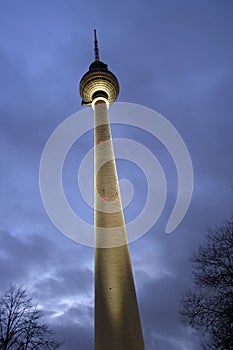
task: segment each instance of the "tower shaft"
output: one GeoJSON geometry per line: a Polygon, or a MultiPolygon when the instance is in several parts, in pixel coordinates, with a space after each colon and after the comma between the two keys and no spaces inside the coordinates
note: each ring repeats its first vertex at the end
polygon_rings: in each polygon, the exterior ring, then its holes
{"type": "Polygon", "coordinates": [[[144,345],[138,307],[129,252],[127,243],[127,239],[117,174],[113,147],[110,126],[107,109],[107,104],[103,101],[99,101],[94,104],[95,132],[95,151],[94,155],[95,167],[95,341],[95,350],[144,350],[144,345]]]}

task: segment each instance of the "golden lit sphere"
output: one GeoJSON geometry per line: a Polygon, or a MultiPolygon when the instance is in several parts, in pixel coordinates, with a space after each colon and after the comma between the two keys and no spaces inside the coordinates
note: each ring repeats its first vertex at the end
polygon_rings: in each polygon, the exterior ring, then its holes
{"type": "Polygon", "coordinates": [[[107,69],[107,65],[100,61],[98,62],[94,62],[90,65],[89,70],[82,78],[80,82],[79,89],[80,94],[82,99],[82,105],[91,105],[93,98],[97,96],[102,96],[108,99],[109,103],[113,103],[117,99],[119,92],[119,84],[117,79],[114,74],[107,69]]]}

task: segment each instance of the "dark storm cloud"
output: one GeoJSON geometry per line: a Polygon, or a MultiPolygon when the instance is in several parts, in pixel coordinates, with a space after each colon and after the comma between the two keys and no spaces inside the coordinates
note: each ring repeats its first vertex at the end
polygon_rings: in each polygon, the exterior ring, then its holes
{"type": "Polygon", "coordinates": [[[43,297],[40,293],[44,294],[48,298],[58,297],[62,295],[65,297],[73,294],[75,289],[79,284],[79,291],[82,295],[87,290],[91,291],[92,278],[91,265],[89,269],[87,262],[88,258],[82,253],[78,255],[78,249],[69,249],[65,254],[59,245],[50,239],[38,234],[32,234],[25,237],[23,232],[13,235],[5,231],[1,231],[0,242],[1,276],[5,277],[8,284],[14,280],[18,283],[23,276],[24,281],[30,282],[30,276],[34,276],[31,286],[37,292],[40,297],[43,297]],[[74,262],[74,255],[84,262],[80,265],[74,262]]]}
{"type": "MultiPolygon", "coordinates": [[[[150,338],[154,338],[156,343],[156,336],[162,341],[156,345],[162,350],[165,350],[167,347],[172,350],[184,348],[188,348],[189,338],[188,340],[188,335],[185,329],[181,327],[179,318],[180,296],[181,289],[179,283],[181,276],[176,276],[179,278],[174,278],[166,276],[166,277],[155,280],[148,280],[146,284],[144,285],[142,293],[144,299],[145,299],[140,310],[142,317],[142,322],[146,331],[150,334],[150,338]],[[150,310],[152,304],[154,310],[150,310]],[[182,340],[187,337],[186,341],[182,340]]],[[[148,341],[148,349],[150,345],[148,341]]]]}
{"type": "Polygon", "coordinates": [[[33,273],[36,275],[43,272],[45,268],[51,259],[51,254],[50,254],[52,246],[50,241],[44,238],[37,235],[32,236],[27,239],[23,238],[23,232],[19,236],[15,237],[8,232],[2,230],[0,236],[0,249],[1,289],[2,292],[12,281],[14,281],[19,284],[21,280],[27,281],[33,273]]]}
{"type": "MultiPolygon", "coordinates": [[[[58,0],[47,2],[6,2],[1,6],[0,23],[1,36],[0,41],[1,76],[0,83],[1,212],[0,261],[1,290],[5,290],[12,281],[29,287],[37,303],[44,311],[60,337],[66,340],[61,350],[93,349],[93,250],[75,244],[62,236],[51,224],[42,206],[38,184],[38,170],[42,150],[49,136],[60,122],[80,108],[80,99],[77,93],[78,82],[93,58],[92,31],[95,26],[99,37],[101,57],[119,78],[121,87],[119,100],[138,103],[152,108],[165,115],[175,126],[183,137],[190,152],[194,167],[195,184],[193,198],[188,212],[180,226],[168,237],[163,232],[175,201],[177,190],[177,179],[174,164],[158,141],[153,143],[149,137],[134,130],[115,130],[115,134],[142,140],[159,158],[168,178],[168,201],[161,217],[149,233],[130,247],[135,275],[146,345],[147,349],[199,349],[198,340],[179,324],[179,297],[189,285],[190,267],[188,258],[202,240],[208,226],[219,225],[232,213],[232,182],[233,172],[231,159],[232,141],[232,100],[231,95],[232,77],[232,4],[228,1],[178,1],[137,1],[133,3],[122,1],[110,3],[103,0],[84,2],[58,0]]],[[[135,179],[138,196],[142,198],[144,189],[139,180],[135,179]]],[[[123,175],[127,174],[127,168],[121,167],[123,175]]],[[[83,148],[93,142],[88,139],[83,148]]]]}
{"type": "Polygon", "coordinates": [[[73,322],[74,321],[70,320],[69,325],[68,327],[67,325],[67,321],[65,321],[65,324],[61,323],[56,326],[54,326],[56,330],[56,334],[59,334],[60,339],[65,341],[61,349],[64,350],[68,349],[71,350],[81,349],[85,350],[92,349],[93,347],[93,333],[92,329],[86,326],[83,326],[73,322]]]}
{"type": "Polygon", "coordinates": [[[51,277],[46,277],[39,280],[35,285],[35,290],[37,290],[37,298],[41,298],[45,297],[51,299],[57,298],[58,299],[63,297],[66,298],[70,296],[76,295],[80,295],[93,296],[92,286],[93,280],[93,273],[87,268],[77,266],[73,267],[68,266],[67,268],[61,266],[51,274],[51,277]],[[78,292],[76,291],[78,287],[78,292]]]}

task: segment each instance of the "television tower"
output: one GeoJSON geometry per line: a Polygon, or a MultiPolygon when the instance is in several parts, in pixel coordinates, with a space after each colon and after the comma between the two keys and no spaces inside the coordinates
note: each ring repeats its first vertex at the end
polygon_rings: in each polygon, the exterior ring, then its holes
{"type": "Polygon", "coordinates": [[[100,60],[96,30],[94,30],[94,43],[95,61],[89,66],[89,70],[81,79],[79,88],[83,106],[92,106],[94,113],[94,203],[95,207],[94,216],[95,256],[95,323],[94,350],[144,350],[144,344],[138,307],[129,252],[123,212],[116,167],[108,111],[109,105],[117,99],[119,92],[119,82],[113,73],[109,71],[107,65],[100,60]]]}

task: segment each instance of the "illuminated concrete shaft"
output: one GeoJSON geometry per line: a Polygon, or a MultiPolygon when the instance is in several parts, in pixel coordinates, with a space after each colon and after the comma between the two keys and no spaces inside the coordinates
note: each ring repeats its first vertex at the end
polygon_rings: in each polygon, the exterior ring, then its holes
{"type": "Polygon", "coordinates": [[[113,148],[112,143],[106,103],[101,103],[94,106],[95,114],[95,207],[99,209],[95,211],[95,321],[95,350],[143,350],[144,346],[137,302],[130,259],[127,243],[123,212],[122,212],[120,195],[113,148]],[[106,212],[107,206],[111,202],[111,212],[106,212]],[[119,245],[111,248],[100,248],[114,245],[119,245]],[[112,159],[106,162],[106,159],[112,159]]]}
{"type": "Polygon", "coordinates": [[[128,246],[117,174],[110,127],[107,109],[109,104],[115,101],[119,92],[119,82],[113,73],[109,71],[107,65],[99,60],[99,52],[96,32],[94,32],[95,54],[95,60],[89,67],[89,71],[81,78],[79,88],[82,99],[82,105],[93,106],[95,122],[95,150],[94,154],[95,168],[95,216],[94,220],[95,226],[95,337],[94,342],[96,350],[144,350],[144,346],[139,313],[128,246]]]}

